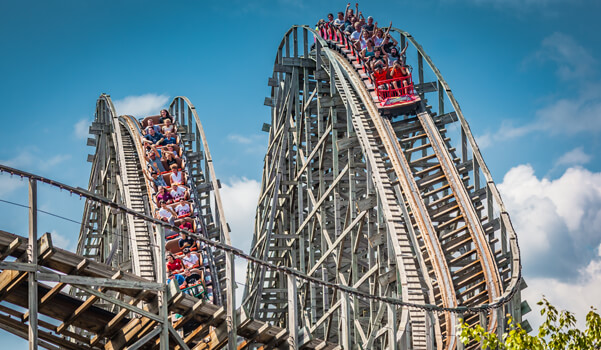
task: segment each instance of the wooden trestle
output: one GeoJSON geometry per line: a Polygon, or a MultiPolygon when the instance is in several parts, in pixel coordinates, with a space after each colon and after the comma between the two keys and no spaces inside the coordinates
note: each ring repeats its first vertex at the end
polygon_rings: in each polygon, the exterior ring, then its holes
{"type": "MultiPolygon", "coordinates": [[[[39,314],[38,327],[39,346],[48,349],[149,349],[158,348],[161,323],[158,302],[158,291],[164,287],[128,272],[123,272],[112,267],[53,246],[50,234],[43,235],[38,242],[38,265],[26,264],[28,239],[0,230],[0,309],[0,328],[24,338],[28,339],[28,272],[35,272],[39,296],[37,306],[39,314]],[[68,294],[65,289],[76,288],[90,296],[85,301],[68,294]],[[59,282],[51,286],[41,281],[59,282]],[[13,262],[4,261],[10,257],[14,257],[13,262]]],[[[225,347],[228,341],[226,314],[224,308],[180,292],[172,283],[168,288],[168,307],[171,315],[178,314],[182,316],[177,319],[173,318],[168,326],[171,340],[169,344],[171,349],[219,349],[225,347]]],[[[239,310],[237,319],[238,349],[246,349],[252,346],[268,349],[287,347],[288,330],[249,318],[239,310]]],[[[339,349],[339,346],[316,339],[306,340],[299,349],[339,349]]]]}

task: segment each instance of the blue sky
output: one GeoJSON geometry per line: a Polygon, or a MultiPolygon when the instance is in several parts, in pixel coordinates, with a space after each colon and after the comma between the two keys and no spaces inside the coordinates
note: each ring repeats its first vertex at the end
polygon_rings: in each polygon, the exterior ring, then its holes
{"type": "MultiPolygon", "coordinates": [[[[267,78],[271,75],[276,48],[286,30],[293,24],[314,24],[329,12],[341,11],[347,3],[330,1],[221,1],[207,5],[197,1],[6,1],[0,2],[0,46],[3,50],[0,60],[2,119],[6,128],[0,150],[0,162],[47,176],[75,186],[87,187],[90,168],[85,156],[94,150],[85,146],[86,130],[93,117],[97,97],[104,92],[111,95],[120,113],[141,115],[154,114],[178,95],[187,95],[199,111],[215,161],[216,172],[225,184],[223,194],[236,245],[246,250],[252,236],[252,221],[267,139],[260,129],[263,122],[269,122],[269,109],[262,104],[268,93],[267,78]]],[[[428,0],[408,2],[361,2],[361,10],[385,24],[392,20],[394,25],[409,32],[422,44],[450,85],[467,118],[513,218],[523,250],[525,275],[530,286],[525,292],[533,304],[544,292],[555,304],[582,313],[592,304],[601,305],[594,291],[601,289],[601,162],[597,151],[601,145],[600,23],[601,3],[590,0],[428,0]],[[567,300],[573,293],[582,296],[576,300],[567,300]]],[[[40,205],[44,210],[80,221],[83,201],[41,187],[40,205]]],[[[73,250],[79,230],[78,225],[41,214],[39,232],[53,231],[59,244],[73,250]]],[[[25,235],[27,226],[26,210],[0,202],[0,229],[25,235]]],[[[3,175],[0,179],[0,199],[26,203],[26,184],[3,175]]],[[[0,338],[22,345],[15,337],[0,333],[0,338]]]]}

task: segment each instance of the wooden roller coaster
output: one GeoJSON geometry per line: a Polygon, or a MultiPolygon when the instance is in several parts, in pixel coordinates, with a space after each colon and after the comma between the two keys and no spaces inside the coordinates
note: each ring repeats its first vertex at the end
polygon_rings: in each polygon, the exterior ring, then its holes
{"type": "Polygon", "coordinates": [[[158,209],[153,179],[146,175],[145,146],[141,137],[144,123],[130,116],[117,116],[109,95],[100,95],[88,145],[96,147],[87,191],[2,165],[0,171],[30,179],[30,222],[28,239],[0,230],[0,328],[29,340],[30,348],[67,349],[267,349],[478,349],[479,344],[461,344],[455,330],[460,319],[502,334],[507,313],[520,323],[527,305],[519,298],[523,285],[516,234],[495,185],[463,115],[449,87],[423,49],[410,34],[393,28],[402,46],[410,42],[417,69],[415,111],[389,109],[382,113],[374,87],[344,34],[315,30],[305,26],[293,26],[285,35],[277,51],[267,104],[271,109],[271,124],[251,251],[248,255],[232,247],[213,162],[198,112],[186,97],[176,97],[168,108],[177,127],[183,169],[193,209],[194,229],[190,232],[155,216],[158,209]],[[86,201],[76,254],[54,247],[50,233],[37,237],[37,186],[40,182],[85,197],[86,201]],[[165,264],[166,236],[186,231],[200,242],[199,254],[213,296],[183,294],[175,281],[168,281],[165,264]],[[234,256],[250,260],[242,305],[236,309],[234,267],[234,256]]]}

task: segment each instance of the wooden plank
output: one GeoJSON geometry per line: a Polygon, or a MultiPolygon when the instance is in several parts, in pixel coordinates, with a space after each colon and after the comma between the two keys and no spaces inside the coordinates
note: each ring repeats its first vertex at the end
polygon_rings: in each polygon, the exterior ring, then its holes
{"type": "Polygon", "coordinates": [[[158,283],[122,280],[121,281],[90,277],[74,276],[54,274],[38,272],[37,275],[38,280],[43,281],[47,281],[63,283],[75,285],[81,285],[94,286],[115,289],[153,290],[154,291],[159,291],[165,289],[164,285],[158,283]]]}
{"type": "MultiPolygon", "coordinates": [[[[81,349],[93,349],[85,344],[77,344],[64,339],[52,334],[53,333],[41,330],[37,330],[38,332],[39,339],[44,340],[51,343],[59,346],[66,349],[78,350],[81,349]]],[[[14,319],[7,316],[0,315],[0,328],[4,329],[14,334],[27,338],[27,333],[28,325],[20,322],[14,319]]],[[[40,341],[39,345],[42,345],[40,341]]]]}
{"type": "MultiPolygon", "coordinates": [[[[56,332],[60,333],[68,327],[69,327],[74,320],[80,316],[85,311],[89,308],[98,300],[98,296],[92,295],[86,300],[66,319],[58,326],[56,332]]],[[[113,278],[120,278],[122,275],[122,273],[118,273],[113,276],[113,278]]],[[[100,292],[104,292],[104,288],[100,288],[100,292]]]]}

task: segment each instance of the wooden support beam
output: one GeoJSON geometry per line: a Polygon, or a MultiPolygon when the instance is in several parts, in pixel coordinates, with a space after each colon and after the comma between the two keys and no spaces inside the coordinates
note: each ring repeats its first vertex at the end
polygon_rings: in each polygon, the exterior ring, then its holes
{"type": "MultiPolygon", "coordinates": [[[[67,284],[62,282],[59,282],[47,293],[41,298],[38,307],[41,308],[49,301],[55,296],[60,293],[67,284]]],[[[88,259],[83,259],[72,272],[72,274],[77,274],[86,267],[90,264],[88,259]]],[[[29,312],[26,312],[23,317],[23,321],[26,322],[29,317],[29,312]]]]}
{"type": "MultiPolygon", "coordinates": [[[[28,264],[37,265],[38,261],[37,219],[37,181],[30,178],[29,183],[29,237],[27,251],[28,249],[28,264]]],[[[38,350],[38,288],[36,278],[35,271],[30,271],[28,274],[28,306],[30,314],[30,318],[28,324],[28,330],[29,350],[38,350]]]]}
{"type": "MultiPolygon", "coordinates": [[[[60,333],[71,325],[75,319],[88,309],[98,300],[99,296],[94,294],[86,300],[65,320],[57,328],[57,332],[60,333]]],[[[124,275],[119,271],[112,278],[120,278],[124,275]]],[[[106,288],[100,288],[98,292],[103,292],[106,288]]],[[[50,274],[40,274],[43,275],[52,275],[50,274]]],[[[69,277],[78,277],[76,276],[66,276],[69,277]]],[[[77,287],[83,290],[85,290],[81,287],[77,287]]]]}
{"type": "Polygon", "coordinates": [[[5,270],[9,270],[27,272],[36,272],[37,270],[37,265],[29,263],[24,263],[16,261],[14,262],[10,262],[0,261],[0,269],[5,270]]]}
{"type": "Polygon", "coordinates": [[[153,330],[142,337],[133,344],[126,349],[131,350],[136,350],[140,348],[148,342],[153,338],[158,335],[161,331],[162,330],[160,326],[156,326],[153,330]]]}
{"type": "Polygon", "coordinates": [[[149,282],[145,282],[121,280],[111,280],[100,278],[77,276],[62,275],[58,274],[46,273],[39,272],[37,275],[38,280],[43,281],[47,281],[63,283],[75,285],[82,285],[102,287],[106,289],[122,289],[145,290],[161,291],[164,287],[162,284],[149,282]]]}
{"type": "MultiPolygon", "coordinates": [[[[86,344],[71,342],[46,331],[36,329],[39,337],[37,346],[42,346],[48,349],[64,349],[77,350],[82,349],[89,350],[93,349],[86,344]],[[57,345],[57,347],[50,345],[51,344],[57,345]]],[[[12,318],[7,316],[0,315],[0,328],[26,339],[28,338],[28,325],[12,318]]]]}
{"type": "MultiPolygon", "coordinates": [[[[178,345],[176,346],[179,346],[179,349],[186,350],[190,350],[186,343],[180,336],[174,328],[170,325],[168,325],[169,329],[168,329],[171,336],[176,342],[178,345]]],[[[160,337],[159,340],[160,342],[160,337]]]]}
{"type": "Polygon", "coordinates": [[[9,256],[21,245],[21,241],[17,238],[15,238],[6,248],[2,249],[2,250],[0,254],[0,261],[4,260],[5,258],[9,256]]]}
{"type": "Polygon", "coordinates": [[[103,293],[90,288],[85,287],[81,286],[77,286],[77,288],[82,290],[99,298],[107,301],[123,308],[128,309],[133,312],[141,315],[157,322],[162,322],[161,318],[155,314],[131,305],[127,303],[117,299],[109,296],[103,293]]]}
{"type": "MultiPolygon", "coordinates": [[[[90,345],[94,346],[100,341],[102,337],[107,335],[111,333],[115,328],[127,315],[131,311],[125,308],[122,308],[104,327],[100,332],[91,339],[90,345]]],[[[137,305],[147,292],[142,291],[138,297],[133,299],[128,303],[131,305],[137,305]]]]}

